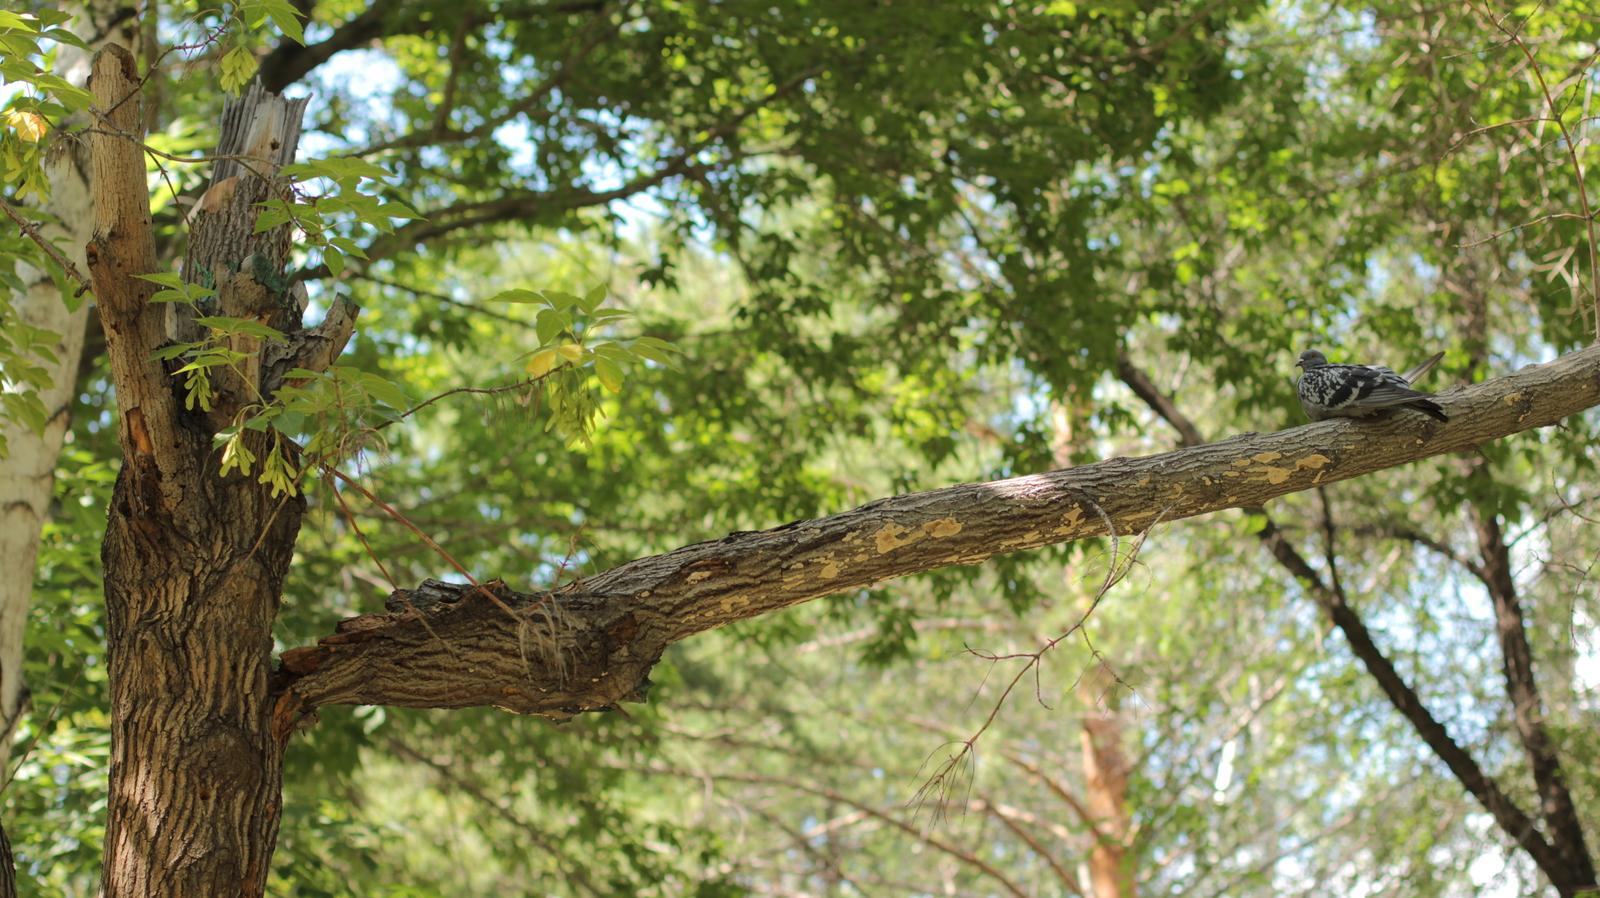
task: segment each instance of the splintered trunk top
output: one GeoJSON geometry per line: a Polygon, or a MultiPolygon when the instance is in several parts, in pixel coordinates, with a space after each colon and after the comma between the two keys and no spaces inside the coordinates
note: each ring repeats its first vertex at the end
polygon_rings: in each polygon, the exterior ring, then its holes
{"type": "MultiPolygon", "coordinates": [[[[271,629],[304,508],[298,497],[272,497],[267,486],[235,470],[223,478],[213,439],[222,409],[238,409],[262,383],[225,383],[211,413],[185,407],[181,380],[151,355],[174,335],[167,306],[148,302],[155,287],[136,276],[157,271],[142,154],[138,78],[132,54],[113,45],[96,57],[91,86],[103,118],[93,143],[98,215],[88,254],[95,293],[102,312],[119,406],[124,462],[117,480],[103,549],[112,704],[112,763],[102,895],[113,896],[263,895],[280,816],[282,755],[288,732],[273,725],[271,629]]],[[[252,204],[270,191],[277,165],[293,156],[300,107],[258,93],[230,109],[222,151],[248,155],[257,144],[275,148],[232,173],[232,196],[193,216],[189,278],[261,269],[260,255],[281,278],[288,233],[251,234],[252,204]]],[[[226,292],[219,292],[215,314],[228,314],[226,292]]],[[[249,434],[264,445],[270,434],[249,434]]]]}

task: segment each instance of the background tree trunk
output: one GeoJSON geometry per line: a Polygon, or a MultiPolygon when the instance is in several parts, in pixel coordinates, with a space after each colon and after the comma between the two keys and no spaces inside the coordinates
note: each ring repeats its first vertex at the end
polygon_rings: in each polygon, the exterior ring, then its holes
{"type": "MultiPolygon", "coordinates": [[[[50,417],[43,435],[13,422],[5,430],[10,455],[0,460],[0,757],[9,754],[11,738],[26,708],[27,690],[22,676],[23,644],[41,530],[48,518],[56,464],[70,423],[70,411],[89,312],[89,296],[63,297],[50,273],[25,267],[17,272],[29,289],[12,300],[20,322],[62,335],[52,350],[57,360],[37,360],[47,371],[53,386],[39,395],[50,417]],[[78,304],[69,312],[68,299],[78,304]]],[[[54,157],[49,167],[51,197],[38,209],[56,220],[38,229],[81,271],[87,271],[84,250],[95,222],[88,149],[80,142],[52,134],[54,157]]],[[[125,3],[96,0],[72,11],[78,14],[76,33],[94,46],[113,41],[136,47],[138,21],[125,3]]],[[[63,43],[58,49],[58,74],[80,87],[88,81],[91,55],[63,43]]]]}

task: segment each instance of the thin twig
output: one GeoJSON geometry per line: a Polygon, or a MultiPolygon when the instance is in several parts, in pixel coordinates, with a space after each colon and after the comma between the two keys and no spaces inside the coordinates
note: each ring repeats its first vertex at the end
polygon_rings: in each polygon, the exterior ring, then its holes
{"type": "Polygon", "coordinates": [[[508,385],[494,388],[477,388],[465,387],[455,388],[439,394],[402,413],[401,418],[405,418],[430,405],[452,395],[462,393],[492,395],[512,391],[536,384],[568,365],[564,364],[545,374],[508,385]]]}
{"type": "Polygon", "coordinates": [[[45,729],[56,717],[84,670],[86,665],[80,665],[72,679],[65,688],[47,716],[43,726],[35,727],[27,746],[20,756],[16,767],[11,770],[4,783],[0,785],[0,796],[9,787],[36,746],[45,729]]]}
{"type": "Polygon", "coordinates": [[[1582,215],[1586,222],[1591,266],[1590,298],[1593,305],[1596,339],[1600,342],[1600,244],[1597,240],[1593,215],[1588,200],[1583,166],[1578,156],[1578,147],[1566,124],[1545,80],[1542,69],[1521,35],[1506,28],[1503,19],[1496,19],[1487,9],[1479,10],[1472,0],[1466,0],[1467,6],[1482,16],[1516,46],[1526,59],[1537,82],[1552,120],[1562,135],[1567,153],[1576,178],[1576,189],[1582,215]]]}
{"type": "Polygon", "coordinates": [[[1131,571],[1146,540],[1165,514],[1165,510],[1140,534],[1131,549],[1122,553],[1120,538],[1108,514],[1091,500],[1090,504],[1100,513],[1112,540],[1111,559],[1104,579],[1087,608],[1075,623],[1064,632],[1048,641],[1036,652],[1000,655],[967,649],[967,653],[996,663],[1004,660],[1027,659],[1005,687],[984,721],[974,733],[960,742],[961,748],[937,767],[927,780],[908,801],[908,805],[922,806],[937,791],[940,797],[935,817],[940,816],[948,795],[948,784],[951,773],[975,751],[977,742],[995,722],[1009,697],[1029,671],[1033,671],[1036,679],[1036,696],[1039,690],[1038,677],[1044,656],[1062,642],[1083,629],[1105,595],[1131,571]]]}
{"type": "Polygon", "coordinates": [[[67,258],[36,230],[34,226],[24,218],[14,206],[3,197],[0,197],[0,206],[6,213],[21,229],[23,233],[44,250],[46,254],[68,274],[82,285],[74,295],[79,296],[91,289],[91,282],[80,273],[71,260],[67,258]]]}
{"type": "MultiPolygon", "coordinates": [[[[347,484],[370,502],[380,508],[392,518],[407,528],[432,550],[458,571],[477,591],[481,593],[519,624],[523,623],[523,618],[474,578],[467,569],[403,515],[336,468],[330,465],[324,465],[323,470],[347,484]]],[[[548,599],[544,599],[529,608],[536,607],[548,599]]]]}
{"type": "Polygon", "coordinates": [[[343,498],[332,478],[325,475],[325,480],[367,553],[379,567],[385,579],[389,584],[393,595],[398,595],[410,611],[416,614],[418,621],[445,649],[457,661],[461,660],[459,655],[452,646],[434,631],[427,619],[398,585],[368,541],[356,520],[355,516],[343,498]]]}

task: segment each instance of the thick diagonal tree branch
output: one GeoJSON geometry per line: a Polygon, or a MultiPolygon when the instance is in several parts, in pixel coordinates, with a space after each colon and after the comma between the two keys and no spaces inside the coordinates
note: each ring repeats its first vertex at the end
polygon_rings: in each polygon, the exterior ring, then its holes
{"type": "MultiPolygon", "coordinates": [[[[1258,535],[1265,547],[1286,570],[1299,580],[1345,636],[1352,649],[1396,709],[1411,723],[1416,732],[1470,794],[1489,810],[1499,826],[1533,858],[1564,896],[1593,881],[1593,870],[1586,858],[1576,862],[1567,848],[1574,838],[1551,817],[1552,803],[1559,813],[1563,797],[1566,811],[1572,813],[1570,798],[1560,780],[1558,763],[1545,740],[1537,740],[1540,751],[1534,762],[1545,761],[1545,779],[1539,781],[1543,813],[1556,829],[1557,841],[1554,846],[1535,829],[1534,822],[1481,768],[1469,752],[1452,738],[1445,726],[1435,718],[1375,641],[1359,614],[1349,604],[1335,577],[1331,587],[1292,545],[1264,510],[1256,509],[1267,521],[1258,535]],[[1554,771],[1554,782],[1549,782],[1551,767],[1554,771]]],[[[1177,430],[1186,446],[1204,442],[1199,430],[1155,384],[1123,354],[1118,359],[1119,377],[1148,405],[1177,430]]],[[[1519,732],[1532,728],[1542,737],[1542,726],[1531,720],[1532,712],[1525,713],[1518,704],[1519,732]]],[[[1519,699],[1515,684],[1521,681],[1507,652],[1507,678],[1514,702],[1519,699]]],[[[1515,618],[1516,634],[1526,652],[1526,641],[1519,610],[1515,618]]],[[[1469,568],[1495,591],[1484,571],[1469,564],[1469,568]]],[[[1575,816],[1569,820],[1576,833],[1576,845],[1584,844],[1575,816]]],[[[1511,607],[1515,607],[1515,588],[1510,586],[1507,566],[1504,585],[1511,590],[1511,607]]],[[[1507,635],[1504,619],[1500,630],[1502,643],[1518,641],[1507,635]]],[[[1493,543],[1504,548],[1496,528],[1493,543]]],[[[1533,705],[1537,707],[1537,692],[1533,691],[1533,705]]],[[[1526,679],[1531,690],[1531,669],[1526,679]]],[[[1503,604],[1496,598],[1497,612],[1503,604]]]]}
{"type": "Polygon", "coordinates": [[[1600,346],[1501,379],[1440,394],[1452,422],[1440,425],[1406,411],[1374,420],[1323,422],[1269,434],[1253,434],[1146,458],[1120,458],[1043,474],[882,499],[848,512],[759,532],[743,532],[622,565],[554,594],[519,594],[497,583],[481,589],[432,583],[406,597],[426,621],[396,599],[389,613],[353,618],[320,644],[285,652],[279,674],[277,725],[287,731],[301,715],[325,704],[388,704],[416,707],[491,706],[557,718],[641,698],[649,670],[668,645],[707,630],[825,596],[948,565],[978,563],[999,554],[1104,535],[1140,533],[1153,524],[1233,508],[1255,508],[1275,497],[1449,452],[1541,426],[1600,404],[1600,346]]]}

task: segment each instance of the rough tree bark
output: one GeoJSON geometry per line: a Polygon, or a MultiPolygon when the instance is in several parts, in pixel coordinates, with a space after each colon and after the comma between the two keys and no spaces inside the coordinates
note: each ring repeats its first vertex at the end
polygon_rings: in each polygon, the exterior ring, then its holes
{"type": "MultiPolygon", "coordinates": [[[[107,896],[262,895],[279,822],[284,735],[270,726],[271,631],[304,505],[298,498],[272,498],[268,487],[237,471],[222,477],[213,443],[221,408],[239,408],[247,395],[271,385],[219,378],[214,412],[185,408],[181,380],[151,354],[166,342],[172,322],[166,307],[148,302],[155,287],[136,277],[157,270],[142,156],[138,73],[131,53],[112,45],[96,56],[91,84],[100,121],[93,144],[97,226],[86,253],[103,322],[120,413],[119,435],[124,461],[115,487],[103,549],[112,725],[110,788],[102,893],[107,896]]],[[[218,285],[214,314],[256,317],[273,315],[293,333],[300,312],[290,297],[276,296],[277,311],[260,307],[268,291],[251,276],[264,266],[280,279],[289,244],[285,228],[252,236],[253,209],[275,185],[244,170],[193,218],[185,278],[218,285]]],[[[257,94],[226,112],[222,149],[255,157],[250,168],[269,177],[294,153],[300,108],[257,94]]],[[[273,436],[251,432],[259,454],[273,436]]],[[[220,181],[233,176],[219,164],[220,181]]]]}
{"type": "Polygon", "coordinates": [[[1600,403],[1600,346],[1496,380],[1439,395],[1452,420],[1443,426],[1406,412],[1378,419],[1322,422],[1270,434],[1245,434],[1223,441],[1144,458],[1121,458],[1038,475],[954,487],[879,500],[845,513],[759,532],[744,532],[621,565],[555,593],[517,594],[498,581],[474,588],[432,582],[391,601],[389,612],[352,618],[318,645],[285,651],[279,677],[279,726],[324,704],[384,704],[439,708],[487,705],[558,718],[639,698],[648,684],[646,674],[668,645],[707,630],[813,599],[948,565],[978,563],[999,554],[1109,534],[1132,536],[1158,524],[1229,508],[1256,508],[1272,498],[1445,453],[1463,451],[1505,435],[1544,426],[1600,403]]]}

